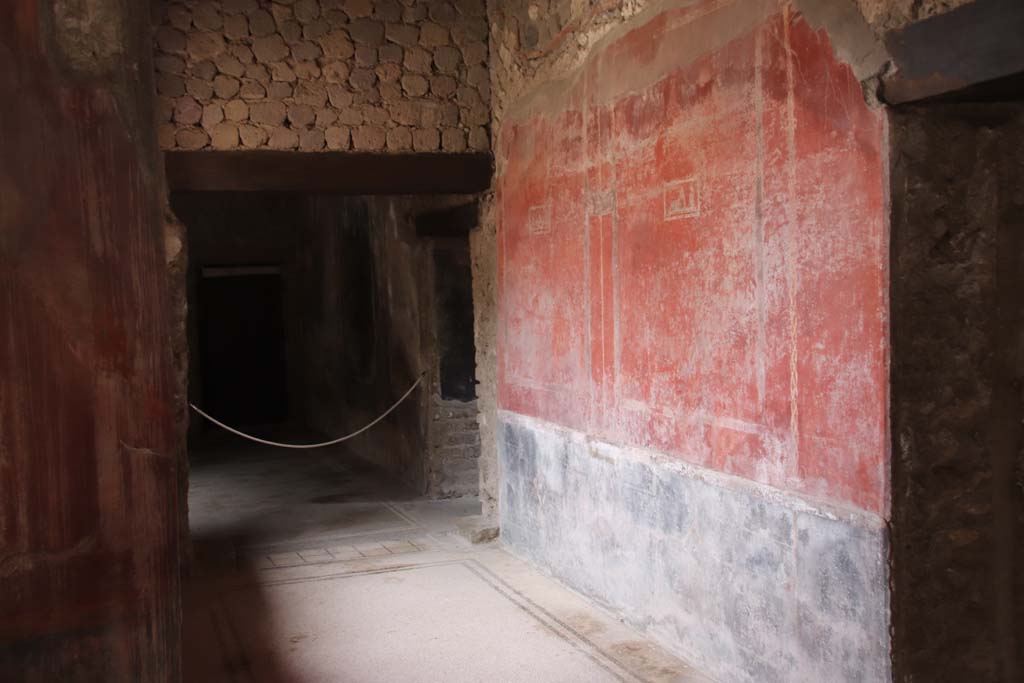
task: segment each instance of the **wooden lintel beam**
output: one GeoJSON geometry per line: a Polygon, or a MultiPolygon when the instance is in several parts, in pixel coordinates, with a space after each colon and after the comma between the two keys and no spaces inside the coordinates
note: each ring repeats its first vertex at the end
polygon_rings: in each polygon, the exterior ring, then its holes
{"type": "Polygon", "coordinates": [[[493,163],[489,153],[378,153],[259,151],[172,151],[165,153],[165,165],[168,184],[171,191],[273,191],[318,192],[357,195],[406,194],[471,194],[486,190],[490,186],[493,163]]]}
{"type": "Polygon", "coordinates": [[[1024,0],[976,0],[947,13],[928,18],[885,35],[885,44],[896,66],[895,71],[883,79],[882,97],[888,104],[898,104],[932,98],[1008,77],[1024,71],[1024,0]]]}

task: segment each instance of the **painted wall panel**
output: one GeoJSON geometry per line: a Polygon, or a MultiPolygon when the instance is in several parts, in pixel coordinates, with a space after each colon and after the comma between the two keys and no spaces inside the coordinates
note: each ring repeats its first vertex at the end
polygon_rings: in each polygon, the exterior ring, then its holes
{"type": "Polygon", "coordinates": [[[857,78],[834,58],[826,34],[814,31],[788,5],[742,0],[703,3],[665,12],[595,51],[577,75],[505,125],[500,143],[499,220],[500,277],[499,400],[503,409],[572,427],[613,441],[668,452],[688,462],[878,513],[885,513],[887,313],[885,119],[865,104],[857,78]]]}
{"type": "Polygon", "coordinates": [[[0,680],[27,683],[114,681],[176,681],[180,679],[179,483],[175,427],[175,387],[172,371],[161,175],[152,119],[147,3],[112,2],[54,3],[18,0],[5,3],[0,28],[0,306],[0,680]]]}

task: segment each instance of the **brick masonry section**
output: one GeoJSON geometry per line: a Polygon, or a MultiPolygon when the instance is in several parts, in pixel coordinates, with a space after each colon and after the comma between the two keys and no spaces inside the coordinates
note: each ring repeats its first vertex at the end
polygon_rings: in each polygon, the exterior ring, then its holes
{"type": "Polygon", "coordinates": [[[479,487],[480,436],[477,421],[477,401],[465,402],[446,400],[434,395],[432,399],[429,438],[430,455],[427,474],[428,496],[441,498],[477,495],[479,487]]]}
{"type": "Polygon", "coordinates": [[[646,451],[618,447],[534,419],[499,412],[499,452],[504,474],[501,496],[502,538],[507,547],[612,610],[716,679],[726,681],[890,681],[885,524],[878,516],[827,511],[795,495],[701,468],[685,466],[646,451]]]}
{"type": "Polygon", "coordinates": [[[317,151],[458,152],[489,149],[490,93],[487,38],[488,31],[483,0],[436,1],[396,0],[187,0],[157,4],[155,42],[158,135],[162,149],[267,149],[317,151]]]}

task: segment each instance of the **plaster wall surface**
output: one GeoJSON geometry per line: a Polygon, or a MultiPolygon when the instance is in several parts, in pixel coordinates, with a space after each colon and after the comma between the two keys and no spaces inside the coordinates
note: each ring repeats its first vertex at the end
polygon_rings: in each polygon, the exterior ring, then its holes
{"type": "Polygon", "coordinates": [[[605,33],[575,69],[557,81],[537,80],[501,109],[497,106],[495,223],[498,246],[497,400],[502,538],[508,546],[642,627],[723,680],[886,680],[889,676],[887,530],[888,513],[888,132],[885,114],[867,105],[854,70],[836,59],[826,31],[813,28],[790,4],[754,0],[653,5],[605,33]]]}
{"type": "Polygon", "coordinates": [[[174,681],[180,676],[180,596],[178,566],[178,455],[172,353],[167,343],[171,329],[162,220],[162,177],[152,125],[152,74],[146,11],[141,4],[96,0],[86,3],[5,2],[0,32],[0,318],[0,587],[0,680],[30,682],[120,680],[174,681]]]}
{"type": "Polygon", "coordinates": [[[834,61],[825,33],[812,31],[789,7],[767,2],[705,3],[661,14],[597,52],[578,77],[536,94],[502,130],[499,148],[503,171],[498,180],[500,321],[498,382],[500,407],[627,443],[667,452],[689,462],[882,515],[886,514],[887,271],[886,119],[867,106],[851,70],[834,61]]]}
{"type": "Polygon", "coordinates": [[[503,472],[501,498],[502,540],[508,547],[645,631],[717,681],[889,681],[886,531],[876,516],[813,508],[798,498],[758,487],[747,481],[679,463],[656,452],[619,446],[531,418],[500,412],[499,447],[503,472]]]}

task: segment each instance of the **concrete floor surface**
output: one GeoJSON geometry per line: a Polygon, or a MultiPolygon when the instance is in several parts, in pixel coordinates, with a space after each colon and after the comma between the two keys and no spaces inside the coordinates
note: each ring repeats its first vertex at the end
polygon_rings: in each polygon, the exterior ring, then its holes
{"type": "Polygon", "coordinates": [[[427,501],[418,499],[342,450],[312,452],[238,448],[194,456],[189,501],[196,560],[185,598],[184,659],[186,681],[345,682],[523,681],[527,682],[706,681],[687,665],[641,637],[609,615],[502,550],[499,543],[473,546],[457,533],[457,524],[480,512],[476,500],[427,501]]]}

